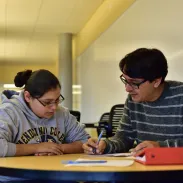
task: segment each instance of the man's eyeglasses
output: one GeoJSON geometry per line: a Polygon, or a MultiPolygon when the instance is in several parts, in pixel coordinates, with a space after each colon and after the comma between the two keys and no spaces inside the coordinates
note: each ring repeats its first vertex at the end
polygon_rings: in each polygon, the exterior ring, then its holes
{"type": "Polygon", "coordinates": [[[147,81],[148,80],[145,80],[139,83],[128,82],[123,76],[123,73],[120,77],[121,81],[126,85],[128,84],[129,85],[134,89],[139,89],[139,86],[147,81]]]}
{"type": "Polygon", "coordinates": [[[61,94],[58,99],[57,99],[53,102],[48,102],[39,100],[39,98],[35,98],[45,107],[52,107],[53,105],[57,105],[65,100],[64,99],[64,98],[61,94]]]}

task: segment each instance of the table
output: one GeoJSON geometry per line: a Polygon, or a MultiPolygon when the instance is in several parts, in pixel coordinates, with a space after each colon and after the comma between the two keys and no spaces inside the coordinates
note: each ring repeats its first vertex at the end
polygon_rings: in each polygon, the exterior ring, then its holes
{"type": "Polygon", "coordinates": [[[112,159],[124,159],[120,157],[97,157],[89,156],[82,154],[70,154],[72,155],[50,156],[34,156],[14,157],[0,158],[0,175],[13,176],[36,179],[59,180],[67,180],[74,181],[72,180],[83,181],[109,181],[113,182],[118,181],[142,181],[146,180],[155,181],[164,181],[168,180],[174,182],[179,181],[183,181],[183,165],[159,166],[145,166],[136,162],[132,166],[126,167],[71,167],[66,167],[60,162],[63,160],[75,160],[79,158],[102,159],[107,159],[105,160],[112,159]]]}

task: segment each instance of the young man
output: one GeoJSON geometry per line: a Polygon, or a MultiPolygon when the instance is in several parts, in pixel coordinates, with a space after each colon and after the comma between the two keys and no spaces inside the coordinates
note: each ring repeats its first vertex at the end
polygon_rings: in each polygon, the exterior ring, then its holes
{"type": "Polygon", "coordinates": [[[113,138],[100,141],[99,145],[96,145],[96,139],[90,138],[83,146],[85,153],[92,154],[92,147],[97,148],[96,152],[99,154],[106,153],[128,152],[132,147],[134,152],[134,153],[148,147],[172,147],[183,146],[183,83],[175,81],[165,81],[165,78],[168,72],[167,60],[161,51],[154,49],[140,48],[128,54],[121,60],[119,64],[122,74],[120,77],[121,81],[125,84],[126,90],[129,94],[125,103],[124,113],[120,122],[120,125],[114,137],[113,138]],[[135,148],[133,144],[137,144],[135,148]]]}

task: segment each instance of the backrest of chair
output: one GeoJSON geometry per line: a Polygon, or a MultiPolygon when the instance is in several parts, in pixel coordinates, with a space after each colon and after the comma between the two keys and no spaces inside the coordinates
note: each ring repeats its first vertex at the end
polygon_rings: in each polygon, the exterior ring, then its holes
{"type": "Polygon", "coordinates": [[[78,122],[80,122],[81,113],[78,111],[70,110],[70,113],[74,116],[75,116],[78,122]]]}
{"type": "Polygon", "coordinates": [[[102,138],[106,138],[107,136],[106,127],[105,129],[105,124],[102,122],[104,122],[108,123],[109,121],[109,117],[110,113],[108,112],[107,112],[103,114],[102,115],[100,118],[99,125],[98,123],[99,127],[98,129],[97,127],[97,131],[98,137],[101,131],[102,129],[103,131],[103,133],[102,138]]]}
{"type": "Polygon", "coordinates": [[[103,114],[102,115],[100,118],[100,122],[108,122],[109,121],[109,117],[110,113],[108,112],[107,112],[103,114]]]}
{"type": "Polygon", "coordinates": [[[108,135],[109,137],[113,136],[116,132],[117,129],[119,125],[119,121],[121,120],[123,114],[124,104],[118,104],[114,105],[111,109],[109,119],[109,128],[108,135]]]}

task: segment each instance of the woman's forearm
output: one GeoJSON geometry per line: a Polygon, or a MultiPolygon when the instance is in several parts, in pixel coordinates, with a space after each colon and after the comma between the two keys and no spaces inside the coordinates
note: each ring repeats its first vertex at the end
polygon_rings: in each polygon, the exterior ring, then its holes
{"type": "Polygon", "coordinates": [[[15,156],[22,156],[35,154],[37,149],[37,144],[16,144],[16,152],[15,156]]]}

